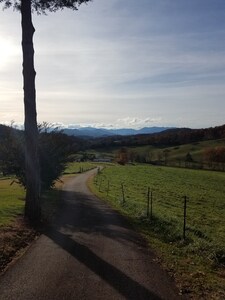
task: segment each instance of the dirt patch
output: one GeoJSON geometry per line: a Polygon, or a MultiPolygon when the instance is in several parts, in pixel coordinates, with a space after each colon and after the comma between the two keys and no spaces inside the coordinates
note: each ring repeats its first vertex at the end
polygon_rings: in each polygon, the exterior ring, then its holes
{"type": "Polygon", "coordinates": [[[23,253],[30,243],[34,240],[38,233],[26,223],[22,217],[18,217],[10,226],[4,227],[0,227],[0,274],[6,269],[9,264],[23,253]]]}

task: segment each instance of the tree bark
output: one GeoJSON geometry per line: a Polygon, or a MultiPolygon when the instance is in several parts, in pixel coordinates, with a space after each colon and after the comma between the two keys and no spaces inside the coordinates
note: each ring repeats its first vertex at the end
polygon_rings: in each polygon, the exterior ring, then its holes
{"type": "Polygon", "coordinates": [[[40,173],[38,149],[38,132],[37,123],[36,102],[35,79],[36,73],[34,67],[34,59],[33,36],[35,30],[32,23],[31,0],[21,0],[21,13],[22,19],[21,23],[22,27],[22,40],[23,62],[24,105],[25,121],[25,148],[26,170],[26,192],[25,215],[31,222],[35,222],[39,221],[41,213],[40,198],[40,173]]]}

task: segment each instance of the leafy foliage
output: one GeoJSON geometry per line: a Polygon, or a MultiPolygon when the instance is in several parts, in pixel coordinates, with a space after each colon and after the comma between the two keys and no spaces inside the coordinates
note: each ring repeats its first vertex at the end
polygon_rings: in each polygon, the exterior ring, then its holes
{"type": "Polygon", "coordinates": [[[53,186],[55,181],[56,181],[66,168],[66,164],[68,156],[71,152],[72,148],[70,142],[70,138],[60,132],[54,131],[48,133],[47,132],[41,133],[39,137],[40,157],[41,182],[42,190],[45,190],[53,186]]]}
{"type": "MultiPolygon", "coordinates": [[[[32,10],[38,12],[36,13],[41,13],[45,14],[46,12],[47,11],[52,12],[56,12],[57,10],[61,10],[65,8],[68,8],[73,10],[77,10],[79,5],[83,3],[86,3],[92,0],[30,0],[31,2],[32,10]]],[[[4,1],[4,7],[6,8],[13,7],[13,9],[20,10],[21,8],[21,0],[0,0],[0,3],[4,1]]]]}
{"type": "Polygon", "coordinates": [[[120,149],[119,150],[117,154],[116,160],[119,164],[124,165],[127,163],[128,163],[129,159],[129,154],[127,148],[124,148],[124,147],[120,149]]]}
{"type": "Polygon", "coordinates": [[[24,185],[25,180],[24,167],[25,169],[24,152],[24,147],[23,149],[24,142],[24,138],[22,132],[11,127],[3,126],[1,128],[1,132],[0,155],[0,170],[3,174],[4,175],[8,175],[13,174],[20,178],[20,182],[24,185]]]}
{"type": "MultiPolygon", "coordinates": [[[[73,153],[77,148],[77,142],[73,138],[68,136],[57,130],[49,132],[46,129],[40,128],[39,139],[40,166],[41,172],[41,186],[43,191],[53,186],[55,182],[65,170],[67,161],[69,154],[73,153]]],[[[16,176],[20,184],[26,188],[25,165],[24,137],[23,132],[16,131],[12,128],[6,128],[6,132],[5,137],[0,145],[0,169],[4,175],[12,174],[16,176]]]]}
{"type": "Polygon", "coordinates": [[[225,147],[219,146],[221,147],[209,148],[205,149],[204,156],[205,160],[209,162],[210,163],[214,162],[221,163],[225,163],[225,147]]]}

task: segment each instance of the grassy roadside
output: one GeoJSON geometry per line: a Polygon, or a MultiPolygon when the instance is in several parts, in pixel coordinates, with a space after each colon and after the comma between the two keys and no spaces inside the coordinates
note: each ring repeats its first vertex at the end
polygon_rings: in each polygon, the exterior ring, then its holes
{"type": "MultiPolygon", "coordinates": [[[[16,183],[11,184],[13,180],[12,178],[1,178],[0,181],[0,273],[4,271],[8,264],[23,253],[29,244],[39,235],[38,231],[31,227],[24,220],[23,216],[25,191],[21,186],[16,183]]],[[[42,206],[43,222],[48,224],[53,222],[55,214],[62,204],[60,190],[64,182],[70,178],[70,174],[62,177],[60,181],[56,183],[56,188],[45,193],[42,198],[42,206]]]]}
{"type": "Polygon", "coordinates": [[[214,172],[143,166],[121,166],[107,167],[93,180],[89,182],[90,189],[99,197],[108,202],[121,213],[127,217],[130,221],[148,240],[150,245],[161,259],[163,265],[173,274],[182,293],[187,293],[195,299],[225,299],[225,271],[224,264],[225,242],[224,238],[225,222],[224,218],[225,208],[225,174],[214,172]],[[187,238],[184,242],[182,239],[182,198],[185,194],[189,196],[187,238]],[[146,216],[146,189],[149,185],[153,191],[154,199],[154,218],[151,222],[146,216]],[[122,200],[121,182],[124,186],[125,204],[122,200]]]}
{"type": "Polygon", "coordinates": [[[12,178],[1,178],[0,181],[0,228],[4,226],[8,226],[14,220],[15,216],[16,216],[23,213],[24,203],[24,189],[21,187],[16,183],[12,184],[13,180],[12,178]]]}
{"type": "MultiPolygon", "coordinates": [[[[39,234],[38,230],[30,227],[28,223],[24,221],[23,215],[25,202],[24,200],[25,196],[25,191],[20,185],[16,183],[12,177],[1,177],[0,180],[0,274],[6,268],[8,264],[24,251],[26,248],[39,234]]],[[[64,182],[67,181],[72,175],[74,178],[74,173],[79,172],[81,167],[83,173],[87,169],[93,168],[93,164],[83,163],[77,164],[69,164],[66,170],[67,174],[62,176],[59,181],[56,181],[55,188],[48,191],[42,196],[42,220],[43,224],[51,224],[54,220],[56,213],[62,206],[61,191],[64,182]]]]}
{"type": "Polygon", "coordinates": [[[12,184],[13,180],[12,178],[1,178],[0,181],[0,273],[4,270],[7,265],[16,257],[20,254],[21,250],[27,247],[31,241],[35,238],[36,234],[35,230],[30,227],[24,220],[22,216],[24,207],[24,189],[16,183],[12,184]]]}
{"type": "Polygon", "coordinates": [[[96,164],[91,162],[70,162],[72,163],[68,163],[66,170],[64,172],[65,176],[67,174],[76,174],[85,172],[92,169],[96,167],[96,164]]]}

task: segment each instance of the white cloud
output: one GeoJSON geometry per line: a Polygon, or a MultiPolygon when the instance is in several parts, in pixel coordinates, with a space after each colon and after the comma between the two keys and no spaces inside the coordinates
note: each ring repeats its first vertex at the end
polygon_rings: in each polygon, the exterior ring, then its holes
{"type": "Polygon", "coordinates": [[[104,128],[110,129],[115,128],[119,129],[120,128],[130,128],[139,129],[144,127],[161,126],[162,126],[162,119],[161,117],[155,118],[143,118],[143,119],[135,117],[126,117],[119,119],[113,121],[115,122],[111,123],[97,123],[99,122],[93,123],[87,123],[85,122],[77,124],[76,123],[66,124],[60,122],[50,123],[51,126],[54,127],[74,129],[82,128],[83,127],[104,128]]]}

